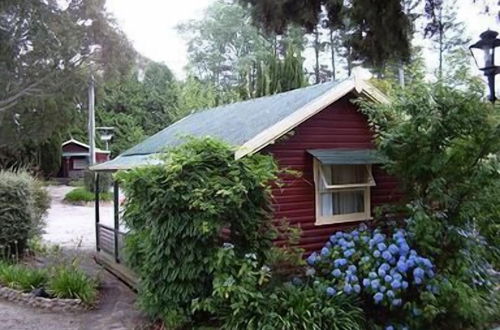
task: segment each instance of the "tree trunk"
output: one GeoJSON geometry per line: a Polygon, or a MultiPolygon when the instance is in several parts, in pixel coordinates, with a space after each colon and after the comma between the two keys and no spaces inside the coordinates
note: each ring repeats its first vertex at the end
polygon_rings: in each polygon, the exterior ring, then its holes
{"type": "Polygon", "coordinates": [[[442,8],[440,8],[439,11],[439,59],[438,78],[442,80],[443,66],[443,57],[444,47],[443,43],[444,31],[443,25],[442,8]]]}
{"type": "Polygon", "coordinates": [[[399,83],[402,88],[406,87],[405,86],[405,81],[404,66],[403,61],[400,60],[398,67],[398,73],[399,83]]]}
{"type": "Polygon", "coordinates": [[[317,27],[314,32],[315,39],[314,43],[315,57],[315,82],[317,85],[320,81],[319,66],[319,53],[320,49],[319,40],[319,32],[317,27]]]}
{"type": "Polygon", "coordinates": [[[334,45],[333,30],[334,29],[330,28],[330,41],[331,55],[332,73],[332,80],[335,81],[336,79],[336,74],[335,69],[336,71],[335,62],[335,50],[334,45]]]}

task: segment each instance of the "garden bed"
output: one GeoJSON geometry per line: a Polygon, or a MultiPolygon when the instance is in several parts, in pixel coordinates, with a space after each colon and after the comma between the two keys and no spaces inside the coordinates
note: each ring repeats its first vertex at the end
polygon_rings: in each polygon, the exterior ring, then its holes
{"type": "Polygon", "coordinates": [[[9,301],[36,308],[38,308],[54,312],[77,312],[92,309],[92,305],[88,305],[79,299],[51,298],[47,298],[35,296],[33,293],[27,293],[0,285],[0,299],[9,301]]]}

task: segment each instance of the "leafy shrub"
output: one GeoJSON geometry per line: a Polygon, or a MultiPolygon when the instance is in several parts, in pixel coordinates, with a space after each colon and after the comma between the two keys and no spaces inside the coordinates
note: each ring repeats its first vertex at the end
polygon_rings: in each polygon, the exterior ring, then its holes
{"type": "Polygon", "coordinates": [[[254,254],[249,254],[243,257],[238,257],[232,246],[227,246],[218,250],[213,283],[213,291],[210,297],[192,302],[194,311],[204,311],[213,315],[221,324],[221,329],[362,329],[363,317],[361,309],[355,304],[355,300],[351,297],[341,294],[331,297],[326,294],[324,288],[319,285],[305,285],[295,278],[296,285],[289,283],[276,282],[272,279],[273,274],[270,268],[260,263],[254,254]]]}
{"type": "Polygon", "coordinates": [[[50,204],[50,199],[42,184],[37,180],[24,171],[15,172],[9,171],[0,171],[0,257],[15,257],[21,255],[24,251],[28,239],[40,234],[44,225],[43,217],[50,204]]]}
{"type": "Polygon", "coordinates": [[[65,267],[57,267],[53,272],[48,282],[47,286],[48,292],[57,297],[62,298],[68,298],[79,299],[88,304],[90,304],[94,302],[97,296],[97,283],[82,271],[74,267],[67,266],[65,267]]]}
{"type": "MultiPolygon", "coordinates": [[[[99,173],[99,191],[102,193],[108,192],[113,183],[113,177],[111,173],[110,173],[103,172],[99,173]]],[[[95,172],[87,170],[85,171],[84,172],[84,179],[83,177],[84,185],[85,189],[93,193],[95,192],[95,172]]]]}
{"type": "Polygon", "coordinates": [[[190,320],[191,300],[209,295],[211,291],[211,275],[215,254],[221,243],[222,228],[230,229],[228,240],[234,244],[237,252],[255,251],[260,259],[271,245],[270,183],[276,178],[277,167],[271,156],[255,155],[235,160],[233,150],[222,142],[208,138],[204,139],[191,139],[181,146],[169,150],[163,157],[164,164],[137,168],[117,175],[127,196],[124,214],[124,220],[130,231],[125,240],[129,264],[135,269],[141,280],[139,291],[139,303],[150,316],[162,318],[169,326],[176,326],[190,320]]]}
{"type": "Polygon", "coordinates": [[[67,183],[68,186],[75,187],[83,187],[85,185],[83,180],[81,179],[74,179],[76,180],[72,180],[67,183]]]}
{"type": "MultiPolygon", "coordinates": [[[[76,188],[72,190],[65,195],[64,200],[71,203],[78,203],[82,202],[84,203],[89,202],[93,202],[95,199],[95,193],[89,192],[91,191],[86,190],[86,188],[80,187],[81,188],[76,188]]],[[[112,200],[113,196],[110,192],[103,192],[99,193],[99,199],[102,201],[108,201],[112,200]]]]}
{"type": "Polygon", "coordinates": [[[404,187],[408,200],[406,212],[408,216],[407,228],[415,248],[425,255],[431,257],[442,279],[443,294],[426,299],[427,308],[422,315],[430,323],[423,328],[482,328],[499,314],[498,290],[487,284],[493,282],[491,275],[499,262],[498,234],[500,210],[497,203],[500,192],[500,123],[497,109],[481,100],[481,93],[474,93],[472,88],[454,89],[439,81],[435,84],[418,84],[395,94],[390,104],[365,104],[364,108],[376,132],[378,150],[386,159],[385,167],[388,172],[396,176],[404,187]]]}
{"type": "Polygon", "coordinates": [[[21,290],[25,292],[29,292],[34,289],[39,288],[45,285],[47,281],[48,277],[47,271],[40,269],[35,269],[20,265],[10,264],[4,263],[0,263],[0,284],[16,289],[21,290]]]}
{"type": "Polygon", "coordinates": [[[313,253],[307,259],[308,264],[315,268],[309,272],[315,272],[329,284],[326,290],[327,294],[334,295],[340,290],[347,295],[361,296],[366,299],[367,312],[384,325],[389,321],[407,321],[403,311],[416,306],[420,301],[419,295],[424,292],[437,293],[437,288],[432,280],[435,276],[435,267],[429,259],[419,256],[415,250],[411,249],[407,240],[407,233],[402,229],[398,229],[392,236],[384,234],[378,228],[370,232],[364,224],[357,229],[345,233],[340,231],[331,236],[329,240],[319,253],[313,253]],[[398,320],[399,315],[403,317],[398,320]]]}

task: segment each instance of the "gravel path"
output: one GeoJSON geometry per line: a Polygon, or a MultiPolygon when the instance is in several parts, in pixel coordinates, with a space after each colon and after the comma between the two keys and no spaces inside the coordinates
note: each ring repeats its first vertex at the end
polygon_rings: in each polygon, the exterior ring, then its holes
{"type": "MultiPolygon", "coordinates": [[[[65,194],[75,188],[62,185],[60,186],[52,186],[46,187],[52,198],[51,206],[46,217],[47,225],[45,229],[46,233],[43,236],[43,240],[49,243],[58,245],[67,248],[76,248],[78,247],[91,250],[95,249],[95,209],[93,204],[84,206],[80,206],[70,205],[63,202],[65,194]]],[[[112,226],[114,220],[112,203],[101,203],[100,208],[100,219],[101,223],[112,226]]]]}
{"type": "MultiPolygon", "coordinates": [[[[88,273],[99,277],[102,287],[100,292],[101,296],[99,303],[93,311],[75,313],[54,313],[0,300],[0,330],[85,330],[89,329],[118,330],[126,330],[141,329],[148,320],[135,308],[136,295],[132,290],[94,262],[93,257],[95,246],[94,206],[77,206],[67,205],[62,202],[65,194],[73,188],[65,186],[52,186],[47,188],[52,198],[51,207],[48,212],[46,232],[43,236],[44,241],[62,246],[65,257],[78,257],[81,267],[88,273]]],[[[113,211],[112,204],[102,206],[100,210],[103,224],[113,225],[113,211]]]]}

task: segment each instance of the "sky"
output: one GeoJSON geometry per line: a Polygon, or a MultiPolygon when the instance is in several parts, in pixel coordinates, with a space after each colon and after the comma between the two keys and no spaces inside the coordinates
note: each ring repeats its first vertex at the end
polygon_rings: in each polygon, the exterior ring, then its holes
{"type": "MultiPolygon", "coordinates": [[[[204,10],[213,0],[107,0],[106,6],[109,12],[113,15],[136,49],[142,54],[152,60],[165,63],[173,71],[177,78],[185,78],[184,68],[187,63],[187,54],[186,43],[177,32],[175,27],[179,24],[188,20],[201,18],[204,10]]],[[[458,10],[458,19],[465,22],[469,36],[474,40],[478,39],[479,34],[488,28],[500,31],[500,24],[493,15],[480,14],[485,2],[492,4],[492,12],[499,12],[497,7],[495,11],[496,0],[455,0],[458,10]]],[[[429,50],[424,54],[429,67],[435,66],[435,57],[429,50]]],[[[312,59],[306,54],[306,67],[311,64],[312,59]]]]}

